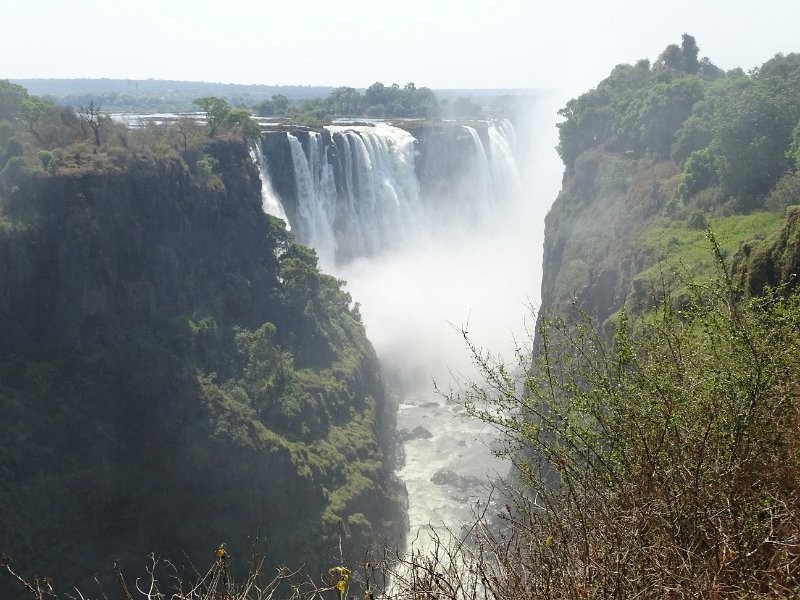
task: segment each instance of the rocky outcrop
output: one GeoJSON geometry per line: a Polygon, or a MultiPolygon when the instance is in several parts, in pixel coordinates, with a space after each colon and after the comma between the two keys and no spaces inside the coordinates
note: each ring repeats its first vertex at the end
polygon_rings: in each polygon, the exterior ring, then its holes
{"type": "Polygon", "coordinates": [[[264,273],[264,253],[270,252],[272,243],[264,236],[265,220],[261,210],[259,177],[242,145],[218,144],[209,148],[221,178],[206,185],[190,172],[183,161],[163,161],[156,164],[135,163],[123,173],[89,173],[79,177],[63,175],[29,178],[9,199],[6,210],[12,218],[18,217],[28,225],[0,238],[0,354],[19,352],[49,355],[78,350],[154,319],[165,321],[201,308],[207,299],[222,297],[222,318],[241,319],[248,325],[263,322],[274,306],[275,283],[267,275],[278,268],[275,259],[264,273]],[[241,294],[235,294],[236,277],[242,277],[241,294]],[[228,232],[235,231],[235,246],[228,232]]]}
{"type": "Polygon", "coordinates": [[[789,206],[786,212],[786,219],[782,227],[771,236],[765,238],[749,240],[741,243],[732,268],[741,280],[743,290],[750,295],[761,295],[767,287],[785,286],[788,291],[796,289],[798,285],[798,274],[800,274],[800,206],[789,206]]]}
{"type": "Polygon", "coordinates": [[[542,306],[563,312],[576,300],[578,305],[601,323],[626,303],[630,295],[635,292],[634,277],[655,259],[641,249],[640,237],[663,211],[668,202],[674,198],[680,179],[678,166],[668,161],[657,162],[596,150],[581,155],[570,172],[564,176],[563,187],[546,218],[542,286],[542,306]]]}

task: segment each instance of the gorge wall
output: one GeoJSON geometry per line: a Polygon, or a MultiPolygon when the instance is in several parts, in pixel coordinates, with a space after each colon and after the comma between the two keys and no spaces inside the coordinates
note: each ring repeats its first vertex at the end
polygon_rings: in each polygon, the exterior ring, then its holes
{"type": "MultiPolygon", "coordinates": [[[[469,521],[477,503],[486,502],[485,477],[507,472],[509,464],[496,460],[489,448],[492,432],[464,416],[458,403],[446,403],[431,382],[446,390],[459,377],[470,377],[474,367],[457,326],[468,320],[470,336],[498,351],[514,348],[516,331],[521,334],[540,261],[542,208],[551,202],[561,175],[557,165],[542,161],[537,171],[521,161],[531,147],[553,149],[552,131],[533,129],[529,139],[517,139],[516,131],[536,119],[527,114],[525,119],[485,119],[428,122],[404,121],[331,126],[318,130],[286,129],[267,132],[262,149],[273,195],[281,199],[294,234],[316,249],[336,274],[347,281],[379,357],[391,392],[399,401],[398,425],[404,438],[405,461],[399,475],[408,488],[410,533],[416,551],[429,547],[429,530],[445,536],[469,521]]],[[[536,117],[552,126],[552,113],[536,105],[536,117]]]]}
{"type": "MultiPolygon", "coordinates": [[[[33,173],[5,180],[0,247],[0,472],[0,519],[3,545],[23,572],[53,575],[60,589],[90,588],[94,572],[107,579],[116,560],[129,573],[140,573],[148,552],[180,561],[184,553],[202,570],[213,558],[213,550],[224,540],[242,570],[257,535],[270,560],[322,572],[336,559],[340,535],[347,555],[360,557],[376,539],[401,540],[404,534],[403,491],[394,476],[394,408],[387,400],[375,354],[340,282],[318,270],[315,256],[289,239],[281,223],[263,214],[259,176],[244,144],[231,139],[164,155],[121,151],[103,168],[84,167],[81,172],[33,173]]],[[[0,595],[13,597],[4,578],[0,595]]]]}
{"type": "Polygon", "coordinates": [[[790,207],[800,202],[798,145],[800,110],[800,54],[778,55],[747,75],[738,68],[725,73],[706,58],[698,61],[694,38],[684,34],[684,47],[669,46],[654,64],[646,60],[617,66],[598,86],[569,101],[561,111],[558,149],[565,166],[562,189],[546,219],[542,297],[543,306],[561,312],[575,304],[606,325],[622,307],[637,313],[646,312],[656,296],[669,289],[679,305],[686,297],[687,283],[691,278],[708,279],[721,275],[705,230],[711,229],[728,270],[741,278],[745,293],[756,293],[766,285],[793,284],[791,274],[796,262],[792,236],[795,217],[790,207]],[[684,58],[681,64],[668,61],[669,52],[684,58]]]}

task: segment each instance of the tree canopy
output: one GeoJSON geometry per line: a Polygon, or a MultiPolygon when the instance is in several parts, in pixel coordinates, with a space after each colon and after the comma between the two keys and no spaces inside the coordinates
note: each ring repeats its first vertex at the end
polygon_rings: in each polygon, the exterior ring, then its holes
{"type": "Polygon", "coordinates": [[[566,119],[559,125],[559,153],[569,171],[582,153],[594,149],[602,149],[660,160],[673,159],[683,167],[686,201],[710,187],[718,197],[734,198],[740,211],[762,206],[767,193],[795,163],[797,154],[794,131],[800,120],[800,54],[777,55],[747,75],[737,68],[725,74],[706,58],[698,60],[699,49],[692,35],[684,34],[681,46],[674,44],[667,47],[652,66],[645,59],[633,65],[620,65],[594,89],[570,101],[559,113],[566,119]]]}

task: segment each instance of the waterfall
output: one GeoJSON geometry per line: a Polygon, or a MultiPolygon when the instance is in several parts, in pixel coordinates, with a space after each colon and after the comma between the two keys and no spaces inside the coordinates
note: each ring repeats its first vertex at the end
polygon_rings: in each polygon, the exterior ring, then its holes
{"type": "Polygon", "coordinates": [[[490,167],[495,187],[494,191],[497,196],[514,200],[519,199],[522,191],[522,184],[515,155],[516,143],[516,135],[513,127],[507,119],[489,121],[488,130],[491,154],[490,167]]]}
{"type": "Polygon", "coordinates": [[[282,202],[273,189],[269,176],[269,169],[260,144],[256,143],[251,151],[251,156],[258,168],[259,173],[259,177],[261,181],[262,208],[265,213],[281,219],[286,223],[287,229],[291,229],[287,216],[284,210],[282,202]]]}
{"type": "Polygon", "coordinates": [[[309,154],[307,158],[300,142],[293,134],[287,133],[294,170],[297,192],[297,208],[298,220],[296,231],[301,240],[314,247],[323,263],[329,263],[336,254],[336,242],[333,230],[333,221],[332,214],[335,209],[331,204],[329,190],[320,179],[321,173],[327,171],[327,160],[324,166],[319,164],[320,158],[317,154],[320,150],[316,133],[309,134],[309,154]]]}
{"type": "Polygon", "coordinates": [[[300,241],[314,247],[324,264],[343,263],[358,257],[372,256],[382,251],[398,247],[419,227],[420,210],[419,185],[415,172],[415,138],[405,130],[386,124],[372,126],[328,126],[324,133],[309,131],[307,150],[295,134],[286,133],[291,155],[296,191],[296,232],[300,241]]]}
{"type": "MultiPolygon", "coordinates": [[[[366,330],[381,360],[386,381],[399,402],[398,429],[406,429],[405,464],[399,473],[409,492],[410,543],[417,538],[417,548],[427,542],[416,534],[425,525],[450,527],[455,532],[468,520],[476,502],[487,500],[482,483],[486,475],[505,471],[509,466],[497,463],[487,447],[493,436],[482,424],[461,417],[459,409],[432,392],[432,379],[447,389],[453,371],[471,376],[472,364],[455,327],[468,321],[470,334],[478,345],[508,351],[515,338],[524,339],[523,324],[541,260],[541,223],[529,222],[531,203],[520,202],[523,188],[515,155],[517,142],[511,123],[502,119],[480,122],[414,127],[427,146],[406,130],[383,123],[372,126],[329,126],[319,132],[275,132],[267,148],[286,153],[280,165],[294,172],[283,181],[287,202],[293,195],[297,204],[286,207],[299,241],[315,248],[325,269],[348,282],[348,290],[359,303],[366,330]],[[419,426],[432,434],[407,438],[419,426]],[[418,150],[431,152],[433,147],[442,156],[418,156],[418,150]]],[[[552,149],[556,142],[542,136],[557,165],[552,189],[544,187],[544,195],[554,197],[560,182],[560,165],[552,149]]]]}
{"type": "Polygon", "coordinates": [[[477,187],[478,201],[477,212],[478,216],[483,216],[487,214],[494,199],[494,195],[493,176],[484,146],[475,128],[465,125],[464,128],[471,136],[475,149],[475,172],[477,176],[477,187]]]}
{"type": "MultiPolygon", "coordinates": [[[[467,134],[453,137],[445,149],[447,169],[438,185],[429,188],[424,196],[416,173],[417,141],[409,131],[384,123],[351,126],[331,125],[320,131],[296,132],[275,132],[288,150],[293,188],[289,191],[284,184],[283,193],[294,196],[295,204],[284,212],[285,204],[273,190],[266,168],[267,158],[256,148],[266,212],[284,218],[288,214],[299,241],[315,248],[323,265],[342,265],[354,260],[401,248],[419,234],[442,235],[467,227],[476,228],[481,222],[498,214],[499,204],[521,200],[522,185],[515,155],[517,142],[513,125],[506,119],[493,119],[466,125],[452,124],[467,134]]],[[[285,170],[288,163],[278,162],[285,170]]]]}

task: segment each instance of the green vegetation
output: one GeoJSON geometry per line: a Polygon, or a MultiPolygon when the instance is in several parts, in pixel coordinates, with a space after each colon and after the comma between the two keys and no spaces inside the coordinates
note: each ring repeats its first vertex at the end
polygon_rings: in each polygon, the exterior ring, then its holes
{"type": "Polygon", "coordinates": [[[0,513],[5,547],[24,565],[82,585],[113,556],[123,565],[137,564],[151,550],[196,560],[223,538],[241,557],[251,535],[262,530],[271,561],[321,568],[334,546],[359,556],[380,536],[402,537],[403,527],[399,493],[392,487],[391,411],[386,404],[376,358],[343,282],[321,272],[314,251],[296,244],[283,223],[262,213],[259,175],[248,152],[258,133],[248,112],[211,96],[197,101],[208,112],[207,129],[190,119],[131,130],[111,120],[92,102],[79,113],[33,99],[19,86],[0,81],[0,401],[0,513]]]}
{"type": "Polygon", "coordinates": [[[248,144],[256,143],[261,137],[260,127],[247,109],[241,108],[231,109],[230,105],[223,98],[215,97],[202,97],[195,99],[194,103],[203,109],[206,115],[206,124],[209,136],[214,137],[218,130],[224,126],[230,129],[235,129],[248,144]]]}
{"type": "MultiPolygon", "coordinates": [[[[657,263],[637,274],[635,283],[639,289],[650,291],[663,284],[666,277],[671,281],[673,297],[680,297],[690,292],[681,282],[680,274],[690,268],[694,277],[711,278],[718,268],[709,252],[706,227],[713,229],[720,253],[726,257],[732,257],[739,248],[742,240],[765,237],[778,229],[784,222],[784,217],[773,212],[760,211],[749,214],[715,218],[708,223],[699,214],[700,226],[696,226],[691,218],[686,222],[664,220],[664,224],[655,226],[647,230],[640,240],[641,248],[656,258],[657,263]]],[[[694,213],[695,221],[699,213],[694,213]]]]}
{"type": "Polygon", "coordinates": [[[546,220],[542,299],[533,351],[520,349],[518,364],[506,365],[470,344],[480,377],[447,397],[499,429],[499,452],[515,462],[516,472],[498,492],[507,504],[500,524],[479,518],[469,532],[412,564],[414,584],[443,598],[746,597],[793,597],[800,582],[800,506],[796,500],[800,481],[798,406],[800,298],[796,292],[800,260],[800,191],[797,159],[800,112],[800,54],[778,55],[753,72],[722,71],[700,55],[693,37],[684,34],[681,45],[671,45],[654,61],[619,66],[596,88],[570,101],[562,112],[559,151],[567,169],[563,187],[546,220]]]}
{"type": "Polygon", "coordinates": [[[278,116],[285,115],[289,107],[289,101],[287,97],[280,94],[275,94],[270,99],[266,99],[254,107],[258,116],[265,117],[278,116]]]}
{"type": "Polygon", "coordinates": [[[415,83],[385,85],[377,82],[365,90],[346,87],[240,85],[177,81],[92,79],[74,80],[47,79],[43,80],[18,80],[14,82],[62,107],[78,108],[93,103],[108,112],[141,114],[156,113],[185,113],[195,111],[197,98],[217,98],[225,101],[230,108],[249,110],[258,117],[288,119],[295,123],[311,126],[323,126],[336,117],[434,118],[438,117],[459,118],[479,117],[488,110],[495,114],[507,115],[528,108],[530,97],[523,96],[521,92],[508,93],[503,90],[441,90],[435,93],[427,87],[416,87],[415,83]]]}
{"type": "Polygon", "coordinates": [[[330,93],[332,87],[302,85],[292,86],[230,84],[150,79],[145,80],[115,79],[20,79],[12,82],[26,88],[32,95],[50,99],[60,106],[73,107],[86,106],[92,101],[112,112],[145,113],[164,112],[185,112],[195,110],[193,101],[197,98],[210,96],[223,98],[234,108],[254,106],[265,100],[279,96],[293,102],[300,102],[307,99],[323,97],[330,93]]]}
{"type": "Polygon", "coordinates": [[[327,98],[315,98],[292,104],[283,96],[275,96],[255,106],[258,116],[287,116],[294,122],[317,126],[329,124],[333,117],[353,117],[362,116],[371,117],[432,118],[438,115],[438,102],[433,92],[425,87],[417,88],[413,82],[401,87],[395,83],[388,87],[377,81],[362,93],[351,87],[336,87],[327,98]]]}
{"type": "Polygon", "coordinates": [[[670,45],[652,67],[645,60],[632,65],[620,65],[597,88],[570,101],[560,113],[567,119],[560,125],[559,152],[567,167],[571,169],[580,154],[595,147],[661,160],[671,158],[684,167],[684,178],[681,193],[684,201],[690,201],[709,188],[713,189],[714,202],[721,199],[730,202],[733,210],[747,210],[763,206],[765,196],[797,159],[796,129],[800,118],[800,54],[778,55],[748,75],[736,69],[725,74],[706,59],[697,62],[698,49],[691,36],[684,35],[682,47],[670,45]]]}
{"type": "MultiPolygon", "coordinates": [[[[800,511],[796,502],[800,477],[798,409],[800,296],[773,289],[760,297],[744,298],[714,245],[719,277],[706,283],[696,280],[684,282],[692,296],[677,310],[668,290],[662,292],[656,313],[647,319],[622,314],[612,340],[598,333],[595,322],[578,308],[573,319],[540,313],[537,326],[538,349],[532,365],[523,351],[519,365],[506,366],[470,345],[481,378],[450,399],[464,404],[470,412],[498,429],[503,446],[499,453],[513,460],[518,472],[513,486],[503,490],[509,503],[503,518],[510,527],[500,532],[488,527],[474,527],[475,544],[456,547],[465,574],[435,584],[446,589],[473,581],[495,599],[571,597],[789,597],[797,588],[800,570],[797,558],[800,511]]],[[[440,561],[433,572],[450,573],[440,561]]]]}
{"type": "Polygon", "coordinates": [[[620,65],[594,89],[568,102],[560,114],[566,118],[559,126],[559,152],[568,170],[565,185],[548,218],[545,254],[546,263],[543,300],[549,306],[560,306],[575,296],[590,313],[603,320],[623,306],[639,311],[648,301],[653,283],[679,266],[707,277],[712,264],[701,258],[698,243],[707,224],[714,225],[726,253],[732,253],[749,238],[767,236],[779,227],[787,207],[800,203],[797,166],[800,106],[800,54],[778,55],[747,74],[738,69],[724,73],[706,58],[701,59],[694,38],[684,34],[681,45],[670,45],[651,66],[645,59],[631,65],[620,65]],[[727,228],[739,224],[728,239],[727,228]],[[772,215],[751,214],[767,209],[772,215]]]}

